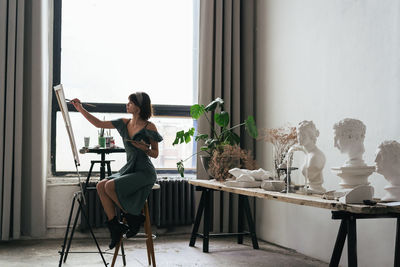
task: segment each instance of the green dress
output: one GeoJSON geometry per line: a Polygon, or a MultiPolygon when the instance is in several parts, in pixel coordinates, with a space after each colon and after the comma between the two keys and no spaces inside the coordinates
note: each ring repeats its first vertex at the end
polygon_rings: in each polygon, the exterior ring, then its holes
{"type": "Polygon", "coordinates": [[[127,159],[127,163],[116,173],[106,178],[115,180],[115,188],[118,199],[123,209],[132,215],[136,215],[140,214],[146,200],[152,189],[157,177],[155,169],[147,154],[142,150],[132,145],[127,139],[139,141],[142,140],[149,144],[151,139],[158,142],[164,140],[158,132],[147,129],[147,125],[142,129],[131,137],[129,135],[126,125],[122,119],[111,121],[114,127],[116,128],[123,139],[124,146],[126,151],[127,159]]]}

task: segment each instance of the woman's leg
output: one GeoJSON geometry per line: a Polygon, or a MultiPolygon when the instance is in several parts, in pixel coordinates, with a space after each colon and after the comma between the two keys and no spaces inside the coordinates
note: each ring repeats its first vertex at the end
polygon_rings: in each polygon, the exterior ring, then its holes
{"type": "Polygon", "coordinates": [[[115,189],[115,181],[111,180],[108,180],[105,184],[104,189],[105,187],[105,193],[107,194],[108,198],[110,198],[122,211],[126,213],[126,211],[124,210],[119,202],[115,189]]]}
{"type": "Polygon", "coordinates": [[[106,179],[104,179],[97,184],[96,188],[103,207],[106,214],[108,218],[108,220],[111,220],[116,216],[115,211],[115,207],[113,201],[108,195],[106,192],[105,187],[106,183],[110,181],[106,179]]]}

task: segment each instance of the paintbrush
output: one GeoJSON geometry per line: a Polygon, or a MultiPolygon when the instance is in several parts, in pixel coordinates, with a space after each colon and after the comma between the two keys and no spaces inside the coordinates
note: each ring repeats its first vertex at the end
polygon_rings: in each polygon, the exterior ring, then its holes
{"type": "MultiPolygon", "coordinates": [[[[95,105],[87,103],[82,103],[80,104],[90,106],[93,107],[97,107],[95,105]]],[[[72,102],[72,100],[68,99],[64,99],[67,101],[72,102]]]]}

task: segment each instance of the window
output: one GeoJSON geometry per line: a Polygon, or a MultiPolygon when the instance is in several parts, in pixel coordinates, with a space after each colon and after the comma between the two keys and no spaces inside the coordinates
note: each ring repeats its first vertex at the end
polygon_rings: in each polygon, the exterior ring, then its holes
{"type": "MultiPolygon", "coordinates": [[[[195,123],[189,116],[190,105],[197,102],[198,0],[153,0],[149,1],[135,0],[70,0],[66,1],[54,0],[54,86],[62,82],[66,98],[79,98],[84,102],[95,103],[96,108],[88,108],[98,118],[108,120],[124,117],[129,119],[129,114],[125,114],[125,105],[131,92],[144,91],[150,95],[156,115],[151,119],[156,125],[164,140],[160,145],[160,156],[152,161],[158,170],[175,170],[176,162],[191,155],[195,149],[194,143],[172,147],[172,143],[177,130],[193,127],[195,123]]],[[[53,174],[61,174],[67,172],[73,172],[75,168],[64,125],[57,103],[53,95],[52,122],[52,142],[51,149],[53,174]]],[[[90,147],[97,144],[97,130],[70,106],[70,116],[78,149],[83,146],[84,136],[90,136],[90,147]]],[[[125,162],[126,154],[112,154],[113,170],[118,170],[125,162]]],[[[98,159],[97,155],[85,154],[80,156],[81,164],[80,170],[88,170],[91,159],[98,159]]],[[[113,129],[110,134],[115,137],[117,146],[123,146],[117,130],[113,129]]],[[[195,168],[196,160],[185,163],[187,168],[195,168]]]]}

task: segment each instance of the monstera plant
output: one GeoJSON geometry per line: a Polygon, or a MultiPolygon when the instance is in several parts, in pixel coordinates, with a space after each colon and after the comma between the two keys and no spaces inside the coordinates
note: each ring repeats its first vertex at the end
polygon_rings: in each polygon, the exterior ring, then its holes
{"type": "MultiPolygon", "coordinates": [[[[255,122],[254,117],[250,116],[243,122],[233,126],[229,127],[230,117],[228,112],[224,110],[224,100],[218,97],[206,106],[199,104],[191,105],[190,112],[192,118],[197,120],[203,116],[208,121],[211,131],[211,135],[199,133],[195,136],[195,141],[203,143],[199,151],[195,153],[186,159],[177,162],[177,167],[178,171],[183,178],[184,174],[184,162],[200,152],[204,152],[205,155],[210,157],[213,153],[215,149],[223,149],[223,146],[228,145],[240,145],[240,138],[233,130],[242,126],[244,126],[248,134],[253,138],[257,138],[258,132],[255,122]],[[214,113],[214,120],[211,120],[211,114],[214,113]]],[[[187,131],[181,130],[176,133],[176,137],[173,143],[173,145],[190,142],[195,133],[195,128],[191,128],[187,131]]]]}

